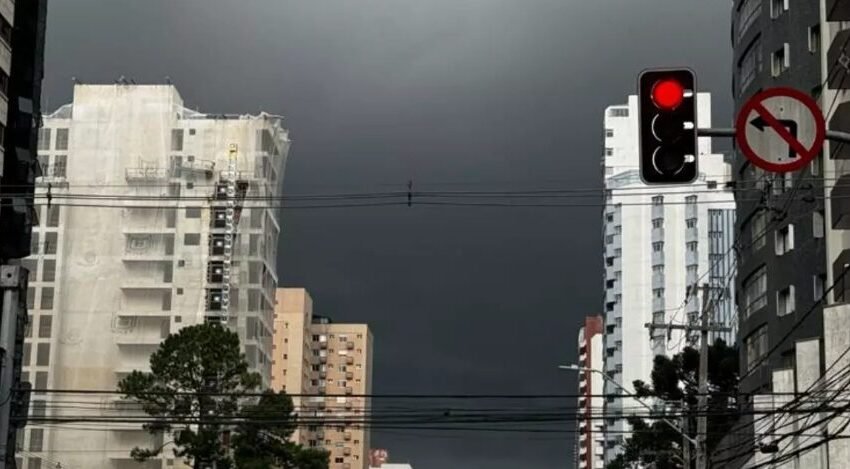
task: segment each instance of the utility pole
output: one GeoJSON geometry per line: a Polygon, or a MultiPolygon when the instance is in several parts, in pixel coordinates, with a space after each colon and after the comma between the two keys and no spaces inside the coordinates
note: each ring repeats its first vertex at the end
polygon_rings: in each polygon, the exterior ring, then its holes
{"type": "MultiPolygon", "coordinates": [[[[682,446],[683,454],[683,469],[691,469],[691,458],[690,443],[687,439],[683,438],[682,446]]],[[[689,433],[689,416],[687,412],[686,413],[687,404],[684,399],[682,402],[682,431],[685,436],[689,433]]]]}
{"type": "Polygon", "coordinates": [[[0,319],[0,398],[2,402],[0,406],[0,469],[15,468],[14,458],[16,429],[25,426],[25,418],[27,413],[29,393],[24,396],[18,395],[21,391],[15,387],[20,383],[22,348],[22,344],[27,318],[26,310],[27,270],[19,265],[0,265],[0,301],[2,301],[2,315],[0,319]]]}
{"type": "Polygon", "coordinates": [[[708,360],[709,346],[708,342],[710,305],[709,297],[711,288],[708,284],[703,284],[702,289],[703,308],[700,329],[701,337],[698,388],[699,392],[698,401],[697,439],[698,443],[697,448],[697,469],[707,469],[707,462],[708,458],[707,449],[707,426],[708,414],[707,410],[708,396],[708,360]]]}
{"type": "MultiPolygon", "coordinates": [[[[707,469],[708,465],[707,436],[708,362],[709,332],[730,332],[731,328],[721,324],[716,324],[711,319],[714,302],[710,297],[711,290],[718,288],[705,283],[701,288],[702,292],[702,308],[700,324],[665,324],[649,323],[645,324],[652,336],[655,329],[666,329],[668,333],[673,330],[683,330],[686,335],[693,331],[699,331],[701,336],[699,369],[698,376],[698,407],[696,445],[696,469],[707,469]]],[[[684,423],[687,424],[688,419],[685,411],[687,404],[683,402],[684,423]]],[[[686,455],[690,450],[689,446],[685,445],[686,455]]],[[[689,459],[685,460],[689,463],[689,459]]]]}

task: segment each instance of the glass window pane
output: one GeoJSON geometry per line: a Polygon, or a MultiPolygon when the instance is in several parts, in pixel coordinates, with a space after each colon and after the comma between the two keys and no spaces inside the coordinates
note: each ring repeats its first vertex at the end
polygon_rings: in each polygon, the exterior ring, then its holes
{"type": "Polygon", "coordinates": [[[52,315],[42,315],[39,320],[39,331],[38,336],[41,338],[50,338],[52,331],[52,315]]]}
{"type": "Polygon", "coordinates": [[[49,343],[38,343],[37,347],[36,366],[49,366],[50,345],[49,343]]]}
{"type": "Polygon", "coordinates": [[[40,308],[44,310],[53,310],[54,289],[51,287],[43,287],[41,293],[41,301],[40,308]]]}
{"type": "Polygon", "coordinates": [[[56,130],[56,143],[55,148],[58,150],[68,150],[69,134],[69,129],[65,128],[61,128],[56,130]]]}

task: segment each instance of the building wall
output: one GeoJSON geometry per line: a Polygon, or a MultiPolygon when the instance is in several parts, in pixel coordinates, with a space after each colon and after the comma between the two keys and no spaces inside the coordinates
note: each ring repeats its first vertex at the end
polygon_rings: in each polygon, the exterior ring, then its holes
{"type": "MultiPolygon", "coordinates": [[[[700,299],[695,295],[689,295],[689,287],[701,283],[709,283],[710,260],[732,235],[720,231],[730,226],[716,221],[728,220],[734,207],[733,196],[724,183],[729,180],[729,167],[723,155],[712,153],[710,139],[699,138],[699,179],[692,184],[671,186],[647,186],[640,181],[637,150],[637,96],[630,96],[627,104],[607,108],[604,119],[605,137],[605,152],[602,165],[606,196],[603,227],[605,274],[605,300],[604,369],[616,382],[630,390],[635,380],[649,381],[654,355],[676,353],[691,341],[680,332],[673,332],[669,341],[665,330],[657,329],[651,334],[645,323],[671,323],[684,324],[699,321],[700,299]]],[[[625,419],[606,419],[606,462],[617,455],[629,429],[625,419]]],[[[711,126],[711,96],[701,92],[697,97],[699,127],[711,126]]],[[[636,408],[639,404],[628,399],[611,398],[605,404],[607,413],[621,412],[625,407],[636,408]]],[[[715,273],[730,277],[732,264],[716,266],[715,273]]],[[[604,394],[620,394],[620,389],[605,382],[604,394]]],[[[727,306],[733,297],[731,289],[720,301],[727,306]]],[[[730,315],[728,306],[717,310],[718,314],[730,315]]]]}
{"type": "MultiPolygon", "coordinates": [[[[794,175],[794,179],[767,174],[752,167],[743,155],[736,152],[735,164],[737,228],[741,245],[737,283],[739,294],[739,336],[742,343],[741,370],[748,370],[741,384],[741,391],[747,393],[771,390],[774,369],[793,367],[795,339],[822,336],[822,306],[814,303],[821,277],[826,274],[826,256],[822,221],[814,214],[823,215],[823,174],[826,160],[819,157],[815,162],[794,175]],[[791,329],[798,317],[793,314],[779,316],[777,312],[777,292],[793,286],[795,303],[803,310],[813,305],[814,310],[786,341],[779,342],[791,329]],[[767,299],[748,308],[746,285],[760,270],[767,272],[765,294],[767,299]],[[793,224],[795,248],[791,251],[777,256],[775,231],[793,224]],[[761,354],[777,345],[778,349],[761,365],[750,370],[750,364],[759,363],[761,354]],[[766,339],[748,350],[747,343],[754,343],[763,332],[766,339]],[[759,233],[764,233],[764,240],[759,240],[759,233]]],[[[829,29],[822,21],[821,0],[785,2],[790,8],[772,9],[770,0],[736,0],[732,8],[733,90],[736,111],[758,90],[775,86],[789,86],[820,98],[822,104],[827,95],[822,95],[822,40],[811,41],[810,28],[829,29]],[[774,69],[775,54],[782,50],[787,51],[787,70],[774,69]]]]}
{"type": "MultiPolygon", "coordinates": [[[[584,413],[586,417],[577,419],[578,432],[576,456],[576,466],[580,469],[601,469],[604,465],[604,422],[594,417],[603,409],[604,399],[598,395],[602,393],[604,382],[599,373],[588,372],[579,372],[579,391],[578,412],[584,413]]],[[[603,316],[587,316],[580,330],[578,342],[579,366],[596,370],[600,370],[604,367],[603,358],[604,351],[602,338],[603,328],[603,316]]]]}
{"type": "MultiPolygon", "coordinates": [[[[309,418],[323,418],[335,421],[349,417],[356,421],[367,418],[371,407],[370,395],[372,391],[372,357],[373,337],[366,324],[337,324],[322,316],[313,316],[312,299],[304,288],[278,288],[277,318],[275,323],[276,345],[273,370],[273,381],[276,387],[291,394],[310,394],[307,398],[293,398],[300,415],[309,418]]],[[[292,440],[308,447],[318,447],[330,450],[330,468],[335,469],[366,469],[369,465],[370,432],[359,425],[316,425],[298,428],[292,440]]]]}
{"type": "MultiPolygon", "coordinates": [[[[269,197],[279,194],[289,141],[278,117],[268,116],[210,116],[186,109],[175,87],[155,85],[76,85],[73,102],[45,118],[39,145],[43,174],[37,191],[43,198],[48,188],[55,197],[51,206],[39,205],[40,219],[34,253],[24,264],[31,268],[32,325],[37,325],[28,341],[29,357],[25,357],[24,369],[40,388],[114,390],[119,380],[133,370],[148,370],[148,357],[169,334],[219,314],[211,301],[217,286],[209,275],[214,261],[223,259],[211,248],[210,240],[220,235],[212,223],[214,209],[209,201],[228,166],[228,146],[238,144],[238,180],[249,182],[248,195],[269,197]],[[75,193],[96,194],[106,198],[88,202],[63,197],[75,193]]],[[[232,247],[232,270],[229,327],[236,331],[251,368],[260,373],[266,386],[270,384],[276,249],[279,226],[275,210],[246,202],[232,247]]],[[[28,427],[25,448],[71,467],[141,467],[128,456],[131,447],[159,445],[164,441],[128,424],[105,424],[106,432],[28,427]]],[[[47,396],[83,402],[96,413],[115,416],[124,414],[116,395],[47,396]]],[[[79,414],[66,406],[46,409],[49,415],[79,414]]],[[[167,458],[146,463],[143,467],[164,467],[167,458]]]]}

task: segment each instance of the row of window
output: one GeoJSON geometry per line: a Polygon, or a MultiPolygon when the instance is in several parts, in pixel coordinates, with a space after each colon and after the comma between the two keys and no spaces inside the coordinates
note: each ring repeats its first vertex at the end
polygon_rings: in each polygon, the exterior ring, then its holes
{"type": "MultiPolygon", "coordinates": [[[[767,306],[767,270],[766,266],[760,266],[744,283],[743,307],[744,318],[748,318],[754,313],[767,306]]],[[[796,306],[796,297],[795,288],[792,284],[776,292],[776,311],[778,316],[783,316],[794,313],[796,306]]],[[[813,301],[820,301],[824,294],[824,286],[826,278],[824,274],[818,274],[813,277],[813,301]]]]}
{"type": "Polygon", "coordinates": [[[69,146],[69,129],[63,128],[55,129],[55,142],[50,141],[53,133],[51,128],[42,128],[39,129],[38,142],[38,150],[67,150],[69,146]],[[52,142],[54,146],[50,146],[52,142]]]}
{"type": "MultiPolygon", "coordinates": [[[[759,37],[746,49],[738,63],[738,90],[740,94],[744,94],[748,87],[754,80],[757,74],[762,71],[763,63],[762,55],[763,53],[763,46],[759,37]]],[[[784,43],[782,47],[776,50],[771,52],[770,62],[771,68],[771,76],[777,77],[790,68],[790,43],[784,43]]],[[[808,27],[808,51],[811,53],[817,53],[820,49],[821,35],[820,24],[808,27]]]]}
{"type": "MultiPolygon", "coordinates": [[[[765,211],[759,211],[752,216],[749,222],[749,226],[751,249],[754,251],[766,246],[767,231],[767,216],[765,211]]],[[[775,231],[774,236],[774,243],[776,255],[780,256],[794,249],[795,245],[795,228],[793,224],[789,224],[775,231]]],[[[813,238],[823,238],[825,230],[825,220],[824,213],[820,211],[814,211],[812,214],[812,228],[813,238]]]]}

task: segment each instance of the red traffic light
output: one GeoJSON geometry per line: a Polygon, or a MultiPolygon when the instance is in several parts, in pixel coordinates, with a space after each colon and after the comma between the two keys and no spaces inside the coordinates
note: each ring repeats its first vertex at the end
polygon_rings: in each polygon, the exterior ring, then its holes
{"type": "Polygon", "coordinates": [[[660,109],[669,111],[677,108],[682,102],[684,98],[685,90],[681,83],[672,79],[662,79],[653,86],[651,93],[653,103],[660,109]]]}

